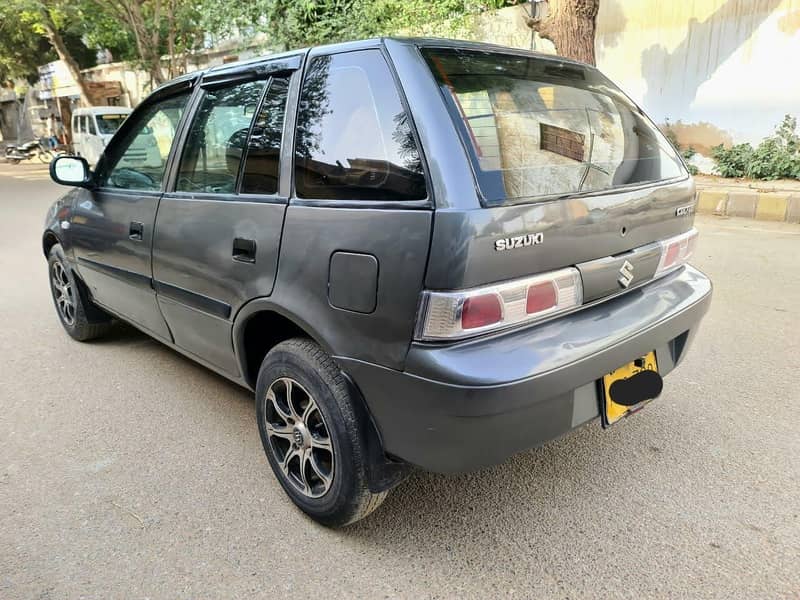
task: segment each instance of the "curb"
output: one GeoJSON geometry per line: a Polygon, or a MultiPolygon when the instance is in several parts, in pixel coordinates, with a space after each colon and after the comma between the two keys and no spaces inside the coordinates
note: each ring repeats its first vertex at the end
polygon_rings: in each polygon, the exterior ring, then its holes
{"type": "Polygon", "coordinates": [[[701,214],[712,214],[721,216],[742,217],[759,220],[794,223],[800,223],[800,193],[776,193],[741,191],[701,190],[697,192],[697,212],[701,214]]]}

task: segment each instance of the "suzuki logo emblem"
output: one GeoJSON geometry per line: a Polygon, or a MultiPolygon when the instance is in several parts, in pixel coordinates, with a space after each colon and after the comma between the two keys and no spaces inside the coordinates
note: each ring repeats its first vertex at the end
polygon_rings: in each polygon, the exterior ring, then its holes
{"type": "Polygon", "coordinates": [[[634,270],[633,264],[626,260],[622,265],[619,271],[620,275],[618,279],[618,283],[624,288],[628,288],[634,278],[633,270],[634,270]]]}

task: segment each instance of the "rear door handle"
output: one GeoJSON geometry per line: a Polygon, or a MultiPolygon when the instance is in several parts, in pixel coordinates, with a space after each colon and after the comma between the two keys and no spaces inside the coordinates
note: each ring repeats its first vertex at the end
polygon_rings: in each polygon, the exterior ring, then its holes
{"type": "Polygon", "coordinates": [[[233,242],[233,247],[232,256],[233,260],[240,262],[252,263],[256,263],[256,240],[240,238],[235,238],[233,242]]]}
{"type": "Polygon", "coordinates": [[[140,222],[131,222],[129,230],[129,239],[136,241],[142,241],[143,237],[144,225],[140,222]]]}

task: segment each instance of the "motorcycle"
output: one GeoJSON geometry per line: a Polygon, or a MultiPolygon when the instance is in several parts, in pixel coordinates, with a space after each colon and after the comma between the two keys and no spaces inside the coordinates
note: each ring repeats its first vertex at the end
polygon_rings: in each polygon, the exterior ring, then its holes
{"type": "Polygon", "coordinates": [[[16,165],[23,160],[31,159],[35,157],[41,162],[46,164],[52,161],[54,154],[47,141],[39,140],[34,140],[18,145],[10,145],[5,148],[5,157],[6,161],[16,165]]]}

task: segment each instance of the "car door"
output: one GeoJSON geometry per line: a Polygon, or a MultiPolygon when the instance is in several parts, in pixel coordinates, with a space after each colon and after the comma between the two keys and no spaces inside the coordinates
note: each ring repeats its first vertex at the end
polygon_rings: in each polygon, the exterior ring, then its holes
{"type": "Polygon", "coordinates": [[[191,81],[184,80],[149,97],[128,119],[98,167],[95,177],[96,187],[75,206],[71,227],[74,251],[79,273],[89,287],[93,298],[97,303],[159,338],[171,341],[170,333],[158,307],[151,279],[151,249],[156,211],[162,193],[170,152],[191,92],[191,81]],[[145,160],[148,155],[141,150],[141,136],[157,150],[158,161],[145,160]]]}
{"type": "Polygon", "coordinates": [[[410,115],[384,53],[378,47],[329,55],[324,48],[311,51],[298,101],[294,162],[295,191],[286,214],[274,303],[287,308],[330,346],[332,353],[401,369],[411,340],[425,271],[432,223],[432,212],[423,159],[410,115]]]}
{"type": "Polygon", "coordinates": [[[156,222],[153,250],[153,276],[159,304],[173,334],[176,345],[216,367],[234,375],[238,374],[231,337],[232,320],[238,310],[248,299],[271,294],[274,282],[288,188],[279,187],[279,158],[292,73],[300,66],[300,55],[292,59],[213,71],[203,79],[191,123],[186,129],[181,156],[174,174],[174,190],[165,194],[161,201],[156,222]]]}

